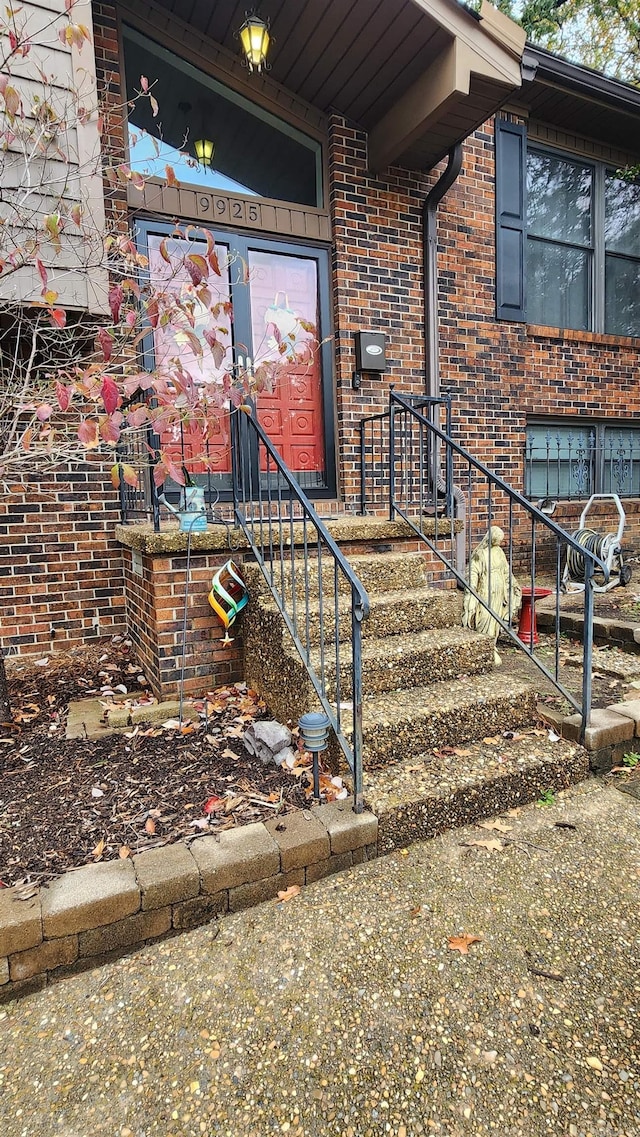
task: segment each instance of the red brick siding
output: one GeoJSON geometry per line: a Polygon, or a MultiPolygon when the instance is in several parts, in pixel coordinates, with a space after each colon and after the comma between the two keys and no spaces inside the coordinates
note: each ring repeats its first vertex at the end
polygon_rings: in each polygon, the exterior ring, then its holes
{"type": "MultiPolygon", "coordinates": [[[[522,491],[523,483],[526,414],[617,416],[625,418],[640,411],[640,388],[637,381],[640,341],[497,321],[495,314],[495,178],[493,124],[489,123],[463,144],[463,171],[438,209],[438,292],[441,386],[453,390],[455,435],[478,457],[522,491]]],[[[441,168],[425,178],[396,168],[374,178],[366,173],[366,136],[336,117],[330,122],[331,202],[334,237],[335,305],[338,425],[342,462],[342,484],[346,502],[354,507],[358,493],[356,424],[360,416],[384,409],[390,382],[408,391],[423,391],[424,343],[421,207],[441,168]],[[389,370],[382,380],[367,376],[359,393],[350,388],[354,366],[353,331],[361,327],[385,330],[389,338],[389,370]]]]}
{"type": "Polygon", "coordinates": [[[117,497],[109,481],[93,470],[62,471],[45,477],[24,477],[21,484],[12,484],[0,503],[0,646],[25,652],[62,650],[96,636],[125,631],[121,548],[111,537],[119,517],[117,497]]]}
{"type": "MultiPolygon", "coordinates": [[[[133,572],[131,550],[124,549],[127,617],[130,635],[136,645],[138,657],[146,672],[155,694],[161,697],[175,697],[181,677],[183,646],[183,628],[186,576],[186,555],[143,556],[143,573],[139,575],[133,572]]],[[[224,629],[207,600],[213,574],[228,558],[228,554],[192,555],[190,568],[186,641],[184,652],[184,692],[188,695],[201,694],[212,687],[241,680],[243,676],[243,648],[240,619],[231,632],[233,644],[223,646],[224,629]]]]}

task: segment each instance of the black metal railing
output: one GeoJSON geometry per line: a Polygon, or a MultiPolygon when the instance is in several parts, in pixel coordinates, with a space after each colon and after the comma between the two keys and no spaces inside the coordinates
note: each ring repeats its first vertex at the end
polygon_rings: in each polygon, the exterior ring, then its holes
{"type": "Polygon", "coordinates": [[[611,427],[600,425],[589,430],[561,427],[555,428],[532,425],[527,430],[525,449],[525,494],[532,498],[552,498],[560,500],[585,499],[596,493],[616,493],[621,497],[640,497],[640,431],[636,428],[611,427]]]}
{"type": "Polygon", "coordinates": [[[535,506],[452,439],[415,405],[415,401],[391,390],[389,412],[389,516],[403,519],[437,556],[452,576],[495,622],[491,628],[498,629],[523,650],[581,717],[582,736],[591,716],[594,580],[607,581],[608,569],[599,557],[589,552],[535,506]],[[491,579],[492,556],[487,557],[489,578],[480,590],[475,585],[471,550],[496,527],[501,530],[509,582],[519,579],[532,604],[543,581],[555,595],[555,627],[551,644],[536,645],[533,622],[524,641],[511,624],[515,616],[513,591],[509,585],[505,602],[496,598],[491,579]],[[563,566],[567,548],[576,551],[584,568],[583,674],[580,699],[560,679],[560,601],[563,566]],[[463,529],[468,556],[465,563],[460,563],[458,529],[463,529]],[[544,560],[548,572],[541,583],[538,562],[544,560]]]}
{"type": "Polygon", "coordinates": [[[356,813],[363,810],[362,623],[370,611],[367,593],[320,517],[256,418],[237,411],[232,417],[232,467],[235,517],[247,540],[306,669],[318,699],[328,718],[352,773],[356,813]]]}
{"type": "MultiPolygon", "coordinates": [[[[360,513],[374,512],[388,509],[389,499],[389,430],[390,410],[388,406],[384,411],[361,419],[358,428],[359,438],[360,490],[360,513]]],[[[448,393],[439,398],[408,394],[403,396],[418,410],[422,411],[437,427],[440,423],[443,407],[445,432],[450,438],[452,429],[451,410],[451,397],[448,393]]],[[[433,488],[430,484],[424,491],[432,492],[433,488]]]]}

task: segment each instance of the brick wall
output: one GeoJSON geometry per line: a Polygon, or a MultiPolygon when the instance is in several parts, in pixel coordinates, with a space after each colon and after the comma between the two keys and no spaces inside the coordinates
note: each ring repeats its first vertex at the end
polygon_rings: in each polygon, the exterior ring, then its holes
{"type": "Polygon", "coordinates": [[[62,650],[97,636],[125,631],[121,549],[114,539],[114,529],[119,516],[116,497],[110,482],[93,469],[64,470],[45,477],[26,476],[1,496],[0,509],[0,647],[23,652],[62,650]]]}
{"type": "MultiPolygon", "coordinates": [[[[124,575],[129,633],[136,646],[139,659],[156,695],[162,698],[174,697],[179,688],[182,667],[184,606],[187,576],[185,555],[141,555],[141,572],[135,572],[131,550],[123,549],[124,575]]],[[[184,647],[184,692],[187,696],[200,694],[213,687],[243,679],[243,648],[240,622],[231,630],[232,644],[223,646],[224,629],[209,605],[207,597],[215,571],[228,560],[229,552],[192,555],[190,565],[186,641],[184,647]]]]}
{"type": "MultiPolygon", "coordinates": [[[[522,491],[523,483],[526,414],[615,416],[626,417],[640,412],[640,387],[637,381],[640,341],[495,320],[495,221],[493,124],[489,123],[463,144],[463,171],[438,208],[438,283],[441,383],[454,393],[454,425],[457,437],[478,457],[522,491]]],[[[424,177],[395,168],[375,178],[366,174],[366,136],[336,116],[332,119],[330,140],[331,200],[334,246],[337,401],[343,489],[347,503],[355,504],[358,487],[356,423],[361,416],[384,409],[390,382],[407,391],[424,392],[424,319],[422,285],[422,203],[443,167],[424,177]],[[351,389],[354,366],[353,331],[361,327],[384,330],[389,338],[389,371],[382,379],[366,377],[359,393],[351,389]]]]}

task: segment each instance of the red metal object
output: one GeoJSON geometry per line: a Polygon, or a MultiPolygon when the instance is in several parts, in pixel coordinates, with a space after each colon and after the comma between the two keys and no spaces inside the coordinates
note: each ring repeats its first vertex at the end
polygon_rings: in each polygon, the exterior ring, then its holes
{"type": "Polygon", "coordinates": [[[533,589],[529,586],[524,586],[522,590],[522,603],[518,631],[518,636],[526,645],[533,646],[539,644],[539,636],[537,631],[535,605],[535,601],[551,595],[554,590],[540,587],[533,589]]]}

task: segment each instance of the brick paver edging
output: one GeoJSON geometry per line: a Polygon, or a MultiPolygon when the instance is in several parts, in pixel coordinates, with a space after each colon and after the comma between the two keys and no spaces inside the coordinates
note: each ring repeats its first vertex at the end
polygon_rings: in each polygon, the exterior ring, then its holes
{"type": "Polygon", "coordinates": [[[269,821],[196,838],[188,845],[182,841],[135,855],[130,859],[88,865],[66,873],[28,899],[20,900],[21,888],[0,889],[0,1002],[4,1002],[80,970],[95,966],[146,943],[199,925],[218,915],[239,910],[272,898],[292,884],[304,885],[377,856],[378,819],[370,813],[354,814],[351,799],[306,811],[278,816],[269,821]]]}

